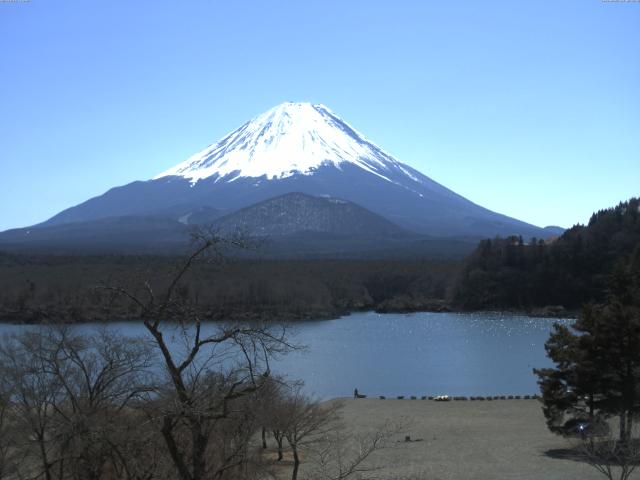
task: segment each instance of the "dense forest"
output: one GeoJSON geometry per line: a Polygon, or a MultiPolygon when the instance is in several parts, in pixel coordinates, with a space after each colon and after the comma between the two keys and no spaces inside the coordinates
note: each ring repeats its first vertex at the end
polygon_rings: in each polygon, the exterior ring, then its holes
{"type": "Polygon", "coordinates": [[[568,230],[559,238],[547,242],[534,238],[527,240],[517,237],[489,239],[482,241],[472,255],[467,259],[453,290],[453,302],[458,308],[470,310],[500,309],[533,310],[547,307],[549,313],[560,310],[551,306],[574,310],[589,302],[601,302],[605,298],[610,280],[614,271],[628,267],[640,270],[640,199],[634,198],[615,207],[595,212],[586,226],[578,225],[568,230]]]}
{"type": "MultiPolygon", "coordinates": [[[[221,263],[217,260],[199,262],[185,278],[181,287],[181,294],[196,301],[209,319],[303,320],[334,317],[357,310],[399,311],[440,310],[445,308],[451,282],[460,264],[448,261],[370,260],[226,260],[221,263]]],[[[15,322],[97,321],[135,318],[122,300],[114,297],[112,287],[131,287],[148,282],[155,292],[164,288],[182,260],[178,257],[134,256],[73,256],[0,254],[0,320],[15,322]]]]}

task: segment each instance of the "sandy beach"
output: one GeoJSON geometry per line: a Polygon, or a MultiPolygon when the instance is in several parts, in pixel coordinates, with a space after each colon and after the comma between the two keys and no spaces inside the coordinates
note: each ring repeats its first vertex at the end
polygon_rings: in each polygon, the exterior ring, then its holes
{"type": "MultiPolygon", "coordinates": [[[[393,446],[375,453],[370,463],[382,467],[376,477],[385,479],[464,480],[485,480],[508,479],[544,480],[593,479],[604,478],[591,467],[571,460],[552,458],[545,452],[569,447],[571,442],[548,432],[538,400],[463,401],[439,402],[426,400],[368,399],[344,399],[343,421],[349,431],[356,434],[373,429],[388,419],[392,421],[404,420],[408,427],[392,441],[393,446]],[[412,442],[403,442],[405,435],[410,435],[412,442]]],[[[304,464],[300,472],[304,478],[304,464]]]]}

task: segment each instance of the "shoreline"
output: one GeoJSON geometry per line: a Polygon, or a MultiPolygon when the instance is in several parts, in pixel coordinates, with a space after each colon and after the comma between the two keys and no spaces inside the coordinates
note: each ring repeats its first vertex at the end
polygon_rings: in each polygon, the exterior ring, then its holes
{"type": "MultiPolygon", "coordinates": [[[[464,310],[438,307],[440,308],[392,309],[368,308],[347,310],[315,315],[293,315],[288,312],[276,315],[263,316],[247,312],[241,315],[232,315],[226,318],[220,318],[224,315],[207,316],[203,321],[212,322],[221,322],[225,321],[242,322],[291,323],[298,322],[313,322],[337,319],[360,313],[374,313],[382,315],[393,314],[398,315],[424,313],[448,313],[461,315],[488,314],[507,315],[546,319],[577,319],[580,313],[575,311],[552,309],[547,308],[530,310],[509,309],[505,310],[464,310]]],[[[0,324],[23,325],[76,324],[131,322],[139,322],[141,318],[108,317],[108,319],[101,315],[83,320],[79,320],[71,315],[51,315],[39,310],[27,312],[0,312],[0,324]]]]}

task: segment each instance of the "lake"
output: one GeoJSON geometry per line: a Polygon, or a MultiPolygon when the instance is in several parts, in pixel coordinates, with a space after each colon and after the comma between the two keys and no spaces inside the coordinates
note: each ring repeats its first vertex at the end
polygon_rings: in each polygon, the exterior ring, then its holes
{"type": "MultiPolygon", "coordinates": [[[[537,393],[538,389],[532,369],[552,365],[545,355],[544,344],[555,322],[570,324],[572,320],[539,318],[501,313],[473,313],[467,314],[445,313],[379,314],[365,311],[333,320],[292,323],[292,341],[308,346],[306,351],[292,353],[273,363],[272,370],[293,379],[304,379],[307,391],[323,398],[352,395],[355,387],[362,393],[372,396],[423,395],[520,395],[537,393]]],[[[144,327],[135,323],[114,323],[109,326],[128,335],[145,335],[144,327]]],[[[0,324],[0,334],[32,327],[4,324],[0,324]]],[[[84,324],[77,328],[90,329],[93,324],[84,324]]]]}

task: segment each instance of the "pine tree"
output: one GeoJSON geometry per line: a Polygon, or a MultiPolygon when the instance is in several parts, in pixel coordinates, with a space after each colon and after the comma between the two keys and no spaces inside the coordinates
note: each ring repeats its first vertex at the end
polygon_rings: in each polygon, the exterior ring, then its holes
{"type": "Polygon", "coordinates": [[[549,427],[554,432],[563,433],[563,420],[592,419],[597,416],[608,417],[615,416],[619,417],[619,440],[626,443],[630,438],[633,424],[640,414],[640,299],[638,295],[640,282],[640,266],[635,253],[628,265],[618,267],[611,276],[608,302],[604,304],[585,307],[581,316],[571,328],[557,324],[545,346],[548,356],[557,364],[555,368],[533,370],[538,375],[544,404],[543,410],[549,427]]]}

